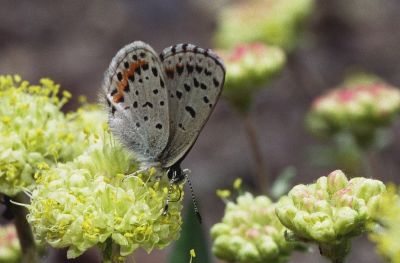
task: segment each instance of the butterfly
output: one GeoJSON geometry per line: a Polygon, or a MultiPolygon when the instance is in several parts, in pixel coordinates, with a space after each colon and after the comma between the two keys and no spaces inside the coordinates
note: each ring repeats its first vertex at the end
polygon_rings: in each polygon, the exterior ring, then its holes
{"type": "MultiPolygon", "coordinates": [[[[225,68],[222,60],[211,49],[204,49],[192,44],[179,44],[165,48],[159,56],[147,43],[136,41],[119,50],[112,60],[108,69],[105,74],[102,88],[109,114],[109,126],[114,136],[118,138],[122,144],[135,154],[136,158],[141,164],[141,171],[153,167],[160,169],[169,177],[170,185],[180,182],[188,177],[188,169],[182,170],[181,163],[191,149],[219,99],[225,81],[225,68]]],[[[197,215],[198,211],[192,192],[192,196],[197,215]]],[[[168,209],[168,199],[164,211],[168,209]]]]}

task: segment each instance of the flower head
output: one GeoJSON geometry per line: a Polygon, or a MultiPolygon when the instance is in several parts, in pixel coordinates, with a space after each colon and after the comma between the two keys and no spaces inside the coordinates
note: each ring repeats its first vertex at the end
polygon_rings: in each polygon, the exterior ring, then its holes
{"type": "Polygon", "coordinates": [[[284,233],[285,229],[275,215],[275,205],[265,196],[260,196],[254,197],[249,193],[245,193],[237,198],[236,202],[228,202],[226,207],[225,214],[221,222],[214,225],[211,230],[211,235],[214,242],[212,250],[217,257],[227,261],[238,262],[286,262],[294,246],[284,240],[284,233]]]}
{"type": "Polygon", "coordinates": [[[215,39],[218,46],[223,47],[230,47],[239,43],[259,41],[284,48],[286,50],[291,50],[296,45],[301,26],[313,10],[314,0],[253,0],[251,1],[240,1],[230,5],[222,11],[219,17],[219,24],[217,33],[215,39]]]}
{"type": "Polygon", "coordinates": [[[67,102],[71,95],[65,91],[60,95],[59,86],[49,79],[41,79],[39,85],[31,85],[26,81],[22,81],[19,76],[0,76],[0,192],[12,196],[26,188],[31,188],[35,183],[34,175],[41,169],[59,162],[67,162],[84,151],[83,140],[83,128],[77,126],[71,127],[69,121],[60,109],[67,102]]]}
{"type": "Polygon", "coordinates": [[[318,98],[314,101],[307,119],[311,131],[317,135],[328,136],[336,134],[340,132],[347,131],[351,133],[362,146],[365,140],[367,144],[371,140],[378,129],[389,126],[400,112],[400,90],[380,81],[373,81],[367,82],[351,82],[343,87],[337,88],[318,98]]]}
{"type": "MultiPolygon", "coordinates": [[[[110,240],[120,246],[120,256],[127,256],[139,247],[144,249],[148,252],[155,248],[163,248],[178,237],[182,220],[180,214],[182,206],[181,201],[170,203],[169,212],[165,217],[162,212],[168,190],[168,181],[165,175],[161,175],[160,179],[156,179],[156,172],[152,169],[148,172],[130,178],[123,181],[124,175],[134,173],[136,169],[131,157],[107,132],[98,136],[90,136],[91,145],[87,151],[72,162],[59,165],[48,170],[43,171],[38,178],[39,183],[37,187],[31,194],[28,219],[37,238],[55,247],[69,247],[68,257],[72,258],[80,255],[87,249],[96,245],[103,247],[110,240]]],[[[176,186],[175,195],[182,191],[182,186],[176,186]]],[[[177,196],[172,196],[170,200],[177,200],[177,196]]]]}
{"type": "Polygon", "coordinates": [[[20,246],[15,227],[13,224],[9,224],[4,226],[0,226],[0,262],[6,262],[8,263],[19,262],[21,254],[21,251],[20,246]]]}
{"type": "Polygon", "coordinates": [[[399,224],[400,220],[400,198],[398,194],[398,189],[394,185],[390,185],[387,192],[382,195],[379,204],[373,212],[372,217],[378,224],[373,224],[371,230],[372,230],[369,236],[371,240],[377,244],[377,250],[388,262],[399,263],[400,261],[400,228],[399,224]]]}
{"type": "Polygon", "coordinates": [[[218,52],[224,60],[227,71],[225,82],[224,95],[229,101],[240,109],[248,107],[248,102],[251,98],[253,94],[260,86],[269,82],[283,67],[285,63],[285,53],[278,47],[267,46],[261,43],[252,43],[250,44],[241,44],[236,46],[230,50],[221,50],[218,52]]]}
{"type": "Polygon", "coordinates": [[[276,213],[281,223],[289,229],[301,240],[316,242],[326,256],[335,257],[332,253],[337,253],[343,256],[348,253],[349,245],[349,239],[365,231],[367,225],[371,220],[371,213],[378,203],[380,196],[385,190],[385,186],[381,181],[359,177],[348,180],[341,171],[338,170],[331,173],[326,177],[321,177],[314,184],[306,185],[297,185],[285,196],[280,199],[276,207],[276,213]]]}

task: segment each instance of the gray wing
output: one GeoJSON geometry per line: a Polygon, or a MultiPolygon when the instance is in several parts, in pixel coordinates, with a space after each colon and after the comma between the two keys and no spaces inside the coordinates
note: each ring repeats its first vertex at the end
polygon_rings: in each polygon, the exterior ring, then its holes
{"type": "Polygon", "coordinates": [[[109,125],[112,132],[122,143],[135,154],[140,161],[147,163],[158,162],[159,156],[167,145],[169,134],[169,122],[168,95],[162,69],[162,65],[156,52],[148,45],[140,41],[136,41],[122,48],[112,60],[110,65],[105,74],[103,85],[103,96],[109,111],[109,125]]]}
{"type": "Polygon", "coordinates": [[[162,154],[161,160],[164,167],[169,167],[183,158],[193,145],[206,122],[219,98],[223,87],[225,76],[225,69],[222,60],[212,51],[208,49],[203,49],[191,44],[179,44],[167,48],[160,54],[160,58],[163,63],[166,84],[169,94],[169,105],[170,133],[168,143],[162,154]]]}

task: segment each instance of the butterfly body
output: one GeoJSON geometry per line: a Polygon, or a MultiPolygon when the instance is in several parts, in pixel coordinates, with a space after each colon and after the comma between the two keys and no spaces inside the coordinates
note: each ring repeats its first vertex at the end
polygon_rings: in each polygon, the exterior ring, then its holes
{"type": "Polygon", "coordinates": [[[105,74],[103,85],[103,97],[108,108],[109,118],[109,125],[112,132],[136,157],[144,169],[151,167],[155,167],[163,171],[174,184],[183,180],[187,174],[181,168],[181,163],[195,142],[216,104],[221,93],[225,77],[225,70],[222,60],[211,50],[201,48],[191,44],[179,44],[166,48],[159,56],[147,43],[136,41],[118,51],[105,74]]]}

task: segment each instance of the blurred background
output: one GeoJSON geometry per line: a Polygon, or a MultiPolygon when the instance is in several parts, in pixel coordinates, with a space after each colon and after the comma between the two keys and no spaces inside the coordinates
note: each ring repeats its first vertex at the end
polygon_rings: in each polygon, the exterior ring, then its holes
{"type": "MultiPolygon", "coordinates": [[[[67,105],[66,110],[76,109],[78,95],[85,95],[90,102],[96,102],[104,72],[114,55],[122,46],[135,40],[145,41],[160,52],[163,48],[177,43],[188,42],[207,48],[215,48],[214,37],[219,24],[218,16],[232,1],[181,0],[113,1],[102,0],[70,1],[30,1],[26,0],[14,1],[2,0],[0,11],[0,74],[20,74],[23,78],[35,83],[42,77],[49,77],[74,94],[74,100],[67,105]]],[[[318,165],[311,161],[312,149],[325,144],[306,131],[305,118],[313,100],[327,90],[339,85],[348,74],[355,71],[364,71],[378,76],[394,86],[400,86],[400,33],[400,2],[396,0],[319,0],[303,25],[296,44],[289,52],[284,70],[266,88],[258,91],[249,111],[260,149],[268,182],[272,182],[289,167],[296,175],[292,183],[309,183],[337,168],[332,165],[318,165]]],[[[215,193],[217,189],[230,188],[234,179],[241,176],[245,188],[255,192],[259,191],[254,180],[255,164],[243,121],[226,100],[221,99],[195,145],[182,165],[192,171],[192,180],[204,221],[203,226],[210,245],[209,228],[222,219],[225,205],[215,193]]],[[[380,151],[375,158],[374,176],[379,179],[399,183],[400,165],[400,122],[396,121],[392,130],[395,139],[380,151]]],[[[367,238],[356,239],[348,262],[382,262],[367,238]]],[[[164,250],[153,252],[149,255],[142,251],[136,253],[136,262],[165,262],[173,246],[164,250]]],[[[99,259],[93,251],[75,260],[65,260],[65,253],[53,251],[46,262],[94,262],[99,259]]],[[[310,253],[295,253],[290,262],[321,262],[317,247],[310,253]]],[[[190,200],[186,197],[186,211],[189,207],[190,200]]]]}

